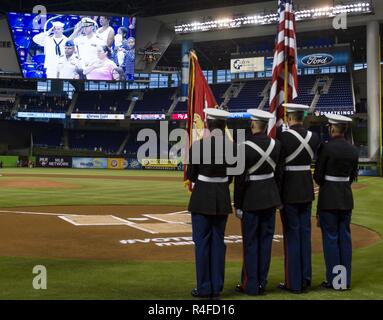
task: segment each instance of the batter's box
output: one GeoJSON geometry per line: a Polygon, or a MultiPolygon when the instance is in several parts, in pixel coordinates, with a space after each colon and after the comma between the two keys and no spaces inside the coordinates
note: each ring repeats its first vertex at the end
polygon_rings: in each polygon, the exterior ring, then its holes
{"type": "Polygon", "coordinates": [[[191,224],[191,215],[189,214],[174,214],[170,215],[168,214],[153,214],[151,215],[147,214],[143,215],[143,216],[161,221],[168,223],[180,224],[191,224]]]}
{"type": "Polygon", "coordinates": [[[178,223],[179,224],[171,223],[146,223],[142,224],[136,224],[136,226],[141,226],[145,228],[145,229],[154,233],[191,233],[192,231],[191,225],[182,224],[178,223]]]}
{"type": "Polygon", "coordinates": [[[126,225],[127,221],[123,219],[116,217],[112,215],[62,215],[58,217],[76,226],[107,226],[126,225]]]}

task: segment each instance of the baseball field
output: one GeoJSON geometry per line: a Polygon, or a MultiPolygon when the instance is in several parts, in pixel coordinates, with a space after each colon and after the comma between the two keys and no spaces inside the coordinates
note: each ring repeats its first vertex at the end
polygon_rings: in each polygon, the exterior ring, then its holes
{"type": "MultiPolygon", "coordinates": [[[[161,171],[117,171],[110,170],[5,168],[0,171],[0,299],[191,299],[190,290],[195,286],[194,249],[191,239],[190,215],[186,212],[189,194],[183,186],[182,173],[161,171]],[[32,287],[34,275],[32,271],[37,264],[47,268],[47,290],[37,290],[32,287]]],[[[242,250],[240,221],[232,215],[229,220],[226,232],[227,249],[226,280],[222,299],[383,299],[383,194],[383,178],[360,177],[358,183],[354,185],[355,207],[353,214],[353,271],[352,290],[344,292],[329,291],[319,288],[325,274],[320,231],[316,226],[314,209],[312,242],[313,256],[313,287],[307,294],[295,295],[279,291],[276,287],[283,278],[283,239],[279,213],[273,244],[273,256],[269,277],[268,291],[265,296],[251,297],[235,293],[234,288],[240,277],[242,250]]]]}

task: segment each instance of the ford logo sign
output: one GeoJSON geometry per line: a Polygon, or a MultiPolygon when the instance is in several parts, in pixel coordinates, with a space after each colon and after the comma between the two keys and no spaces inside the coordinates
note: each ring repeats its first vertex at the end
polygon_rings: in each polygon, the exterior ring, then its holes
{"type": "Polygon", "coordinates": [[[324,53],[319,53],[321,54],[314,54],[308,55],[302,58],[301,61],[304,66],[314,67],[319,66],[324,66],[330,64],[334,61],[334,57],[332,55],[324,53]]]}

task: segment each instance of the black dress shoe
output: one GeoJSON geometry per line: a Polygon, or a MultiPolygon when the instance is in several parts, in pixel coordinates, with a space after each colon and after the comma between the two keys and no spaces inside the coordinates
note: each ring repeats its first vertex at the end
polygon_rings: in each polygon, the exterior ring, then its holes
{"type": "Polygon", "coordinates": [[[302,292],[302,290],[293,290],[287,287],[284,283],[280,283],[277,288],[291,293],[296,294],[301,294],[302,292]]]}
{"type": "Polygon", "coordinates": [[[332,284],[331,284],[327,281],[323,281],[321,285],[322,288],[335,290],[338,291],[347,291],[352,289],[349,287],[348,287],[345,289],[335,289],[332,284]]]}
{"type": "Polygon", "coordinates": [[[324,281],[321,283],[321,287],[327,289],[334,289],[332,285],[333,284],[328,283],[330,282],[324,281]]]}
{"type": "Polygon", "coordinates": [[[251,296],[256,296],[260,294],[259,292],[257,293],[250,293],[246,291],[245,290],[241,284],[237,284],[235,288],[235,291],[239,293],[243,293],[251,296]]]}
{"type": "Polygon", "coordinates": [[[241,284],[237,284],[235,288],[235,291],[239,293],[245,293],[243,286],[241,284]]]}
{"type": "Polygon", "coordinates": [[[311,283],[309,282],[304,282],[302,285],[302,293],[308,293],[309,290],[311,286],[311,283]]]}
{"type": "Polygon", "coordinates": [[[197,289],[198,288],[194,288],[193,290],[192,288],[191,295],[195,298],[203,298],[208,299],[212,296],[210,294],[204,295],[205,294],[200,294],[197,289]]]}
{"type": "Polygon", "coordinates": [[[220,295],[221,297],[220,293],[213,293],[212,295],[211,293],[211,297],[210,295],[211,299],[216,299],[214,300],[220,299],[220,295]]]}
{"type": "Polygon", "coordinates": [[[261,286],[259,288],[259,295],[264,295],[265,293],[265,288],[261,286]]]}

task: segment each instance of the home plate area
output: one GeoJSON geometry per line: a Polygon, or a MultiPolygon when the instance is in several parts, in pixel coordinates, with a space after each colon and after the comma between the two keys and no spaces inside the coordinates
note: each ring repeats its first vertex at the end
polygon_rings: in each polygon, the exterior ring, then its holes
{"type": "Polygon", "coordinates": [[[174,212],[176,213],[160,214],[143,214],[141,218],[129,218],[125,219],[111,215],[71,215],[73,214],[60,215],[57,217],[75,226],[119,226],[124,225],[152,234],[157,234],[162,233],[166,234],[185,233],[191,233],[191,216],[186,212],[174,212]]]}
{"type": "MultiPolygon", "coordinates": [[[[161,261],[185,261],[194,259],[194,245],[192,238],[191,216],[184,207],[176,206],[121,206],[117,205],[105,206],[54,206],[36,207],[0,208],[0,224],[2,228],[0,235],[0,256],[13,256],[55,258],[140,261],[144,260],[161,261]]],[[[225,232],[225,241],[227,245],[227,259],[242,261],[242,237],[240,220],[232,214],[229,217],[225,232]]],[[[366,247],[380,239],[379,235],[373,231],[357,225],[352,225],[353,241],[353,249],[366,247]]],[[[279,213],[276,216],[276,225],[273,244],[273,256],[283,256],[283,230],[279,213]]],[[[320,229],[316,227],[316,221],[313,216],[312,225],[312,248],[314,254],[322,251],[322,242],[320,229]]]]}

